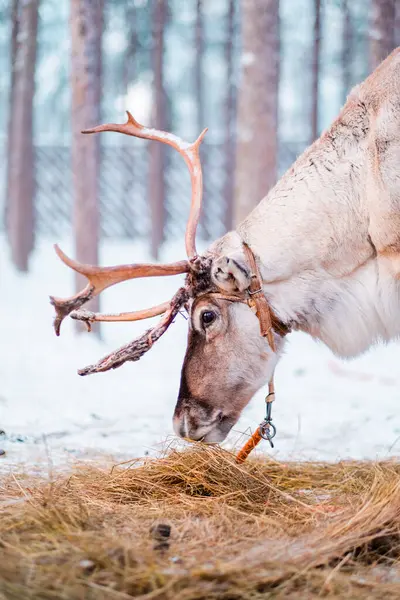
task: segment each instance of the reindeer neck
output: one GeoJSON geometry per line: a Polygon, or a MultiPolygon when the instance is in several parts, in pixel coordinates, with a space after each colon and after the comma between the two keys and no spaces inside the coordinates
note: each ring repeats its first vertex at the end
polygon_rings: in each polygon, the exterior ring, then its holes
{"type": "MultiPolygon", "coordinates": [[[[243,241],[248,244],[258,259],[266,296],[273,310],[282,322],[320,339],[339,355],[348,356],[359,354],[378,339],[386,340],[393,336],[393,313],[388,302],[384,305],[382,298],[399,297],[400,287],[377,263],[376,252],[368,234],[369,215],[366,208],[364,184],[366,171],[366,137],[368,133],[368,122],[364,107],[355,102],[349,102],[336,122],[309,150],[305,152],[270,192],[235,230],[213,245],[218,254],[238,253],[243,241]]],[[[397,320],[400,335],[400,315],[397,320]]]]}

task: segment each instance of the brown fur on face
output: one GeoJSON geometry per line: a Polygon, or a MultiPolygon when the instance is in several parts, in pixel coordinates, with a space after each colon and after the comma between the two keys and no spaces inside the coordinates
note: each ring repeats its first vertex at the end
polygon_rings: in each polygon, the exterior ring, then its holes
{"type": "Polygon", "coordinates": [[[240,302],[231,302],[210,293],[202,296],[194,301],[190,311],[191,315],[187,349],[182,369],[180,389],[174,416],[174,429],[178,435],[195,440],[202,440],[209,443],[220,442],[224,439],[238,419],[243,409],[257,390],[270,379],[276,360],[264,338],[261,338],[258,319],[248,306],[240,302]],[[216,319],[206,327],[202,321],[203,312],[212,312],[216,319]]]}

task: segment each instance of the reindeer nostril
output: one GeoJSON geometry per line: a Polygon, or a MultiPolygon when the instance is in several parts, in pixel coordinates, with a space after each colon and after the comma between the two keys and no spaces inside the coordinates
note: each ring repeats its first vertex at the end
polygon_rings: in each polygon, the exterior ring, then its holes
{"type": "Polygon", "coordinates": [[[184,412],[180,414],[182,415],[176,415],[173,420],[173,427],[175,431],[176,434],[183,438],[185,438],[189,437],[189,425],[187,416],[184,412]]]}

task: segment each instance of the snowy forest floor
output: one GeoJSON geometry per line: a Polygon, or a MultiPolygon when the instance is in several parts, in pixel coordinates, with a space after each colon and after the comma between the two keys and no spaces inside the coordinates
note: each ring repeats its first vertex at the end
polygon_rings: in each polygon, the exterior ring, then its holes
{"type": "MultiPolygon", "coordinates": [[[[0,428],[5,430],[6,438],[0,442],[7,454],[0,459],[0,469],[5,473],[16,465],[28,467],[31,472],[51,465],[65,465],[77,458],[88,460],[105,454],[117,461],[159,452],[172,440],[172,416],[178,390],[180,370],[185,349],[187,324],[180,315],[168,332],[139,363],[130,363],[114,371],[82,378],[76,374],[77,369],[93,362],[111,350],[130,340],[149,326],[143,323],[103,323],[101,342],[92,333],[75,334],[71,320],[63,323],[61,337],[57,339],[52,328],[52,309],[48,300],[49,294],[60,296],[72,294],[73,274],[57,258],[49,241],[39,240],[29,275],[17,274],[10,265],[5,240],[0,238],[0,284],[2,289],[0,319],[0,428]]],[[[277,399],[272,410],[278,432],[274,451],[264,444],[259,449],[279,460],[383,459],[398,455],[400,446],[400,391],[400,344],[377,347],[354,361],[344,362],[334,357],[327,348],[303,334],[295,333],[290,336],[286,352],[276,372],[277,399]]],[[[102,295],[102,310],[111,312],[135,309],[158,303],[171,297],[179,284],[179,277],[126,282],[108,290],[102,295]]],[[[252,400],[224,447],[240,446],[264,416],[263,391],[252,400]]],[[[100,259],[103,265],[149,260],[143,244],[104,242],[100,259]]],[[[177,244],[166,249],[162,259],[177,259],[183,256],[183,248],[177,244]]],[[[73,254],[67,240],[60,246],[68,253],[73,254]]]]}

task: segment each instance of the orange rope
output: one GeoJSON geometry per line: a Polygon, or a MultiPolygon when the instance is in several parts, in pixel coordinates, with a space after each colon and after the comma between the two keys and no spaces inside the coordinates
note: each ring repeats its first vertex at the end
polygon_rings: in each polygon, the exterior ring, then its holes
{"type": "Polygon", "coordinates": [[[243,463],[251,452],[257,445],[261,441],[262,437],[260,433],[260,427],[257,427],[256,431],[252,435],[239,452],[236,457],[236,462],[239,464],[243,463]]]}
{"type": "MultiPolygon", "coordinates": [[[[262,425],[260,425],[248,440],[239,452],[236,457],[236,462],[239,464],[243,463],[247,458],[251,452],[258,444],[263,438],[261,434],[261,429],[262,425]]],[[[273,375],[269,383],[269,392],[265,400],[267,405],[275,400],[275,391],[274,380],[273,375]]]]}

